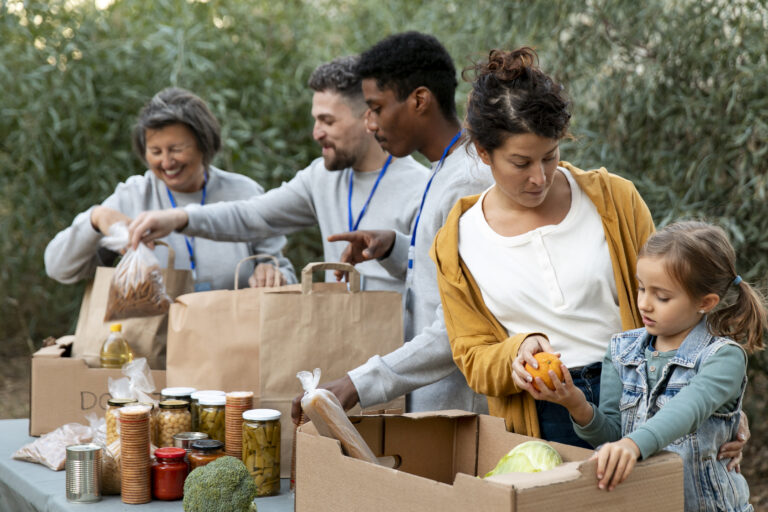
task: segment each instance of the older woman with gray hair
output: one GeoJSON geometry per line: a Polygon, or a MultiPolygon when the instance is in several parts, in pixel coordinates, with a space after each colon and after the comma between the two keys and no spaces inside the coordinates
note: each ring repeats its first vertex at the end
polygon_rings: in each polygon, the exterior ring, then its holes
{"type": "MultiPolygon", "coordinates": [[[[111,264],[116,255],[100,248],[100,241],[114,223],[122,221],[129,224],[136,215],[146,211],[252,198],[265,193],[261,186],[246,176],[221,170],[210,164],[221,145],[219,123],[202,100],[191,92],[177,88],[167,88],[156,94],[141,111],[133,133],[133,146],[136,153],[150,168],[142,175],[136,175],[119,184],[112,195],[102,202],[77,215],[71,225],[57,234],[47,247],[45,253],[46,272],[50,277],[66,284],[93,277],[97,265],[111,264]]],[[[249,255],[264,253],[277,257],[279,269],[269,263],[242,265],[238,279],[239,287],[247,286],[249,276],[256,275],[251,282],[262,287],[296,282],[292,264],[280,253],[286,241],[282,235],[248,242],[220,242],[171,233],[166,240],[176,253],[175,268],[193,270],[196,290],[233,289],[235,267],[240,260],[249,255]]],[[[163,247],[157,247],[157,255],[164,266],[167,259],[163,247]]]]}

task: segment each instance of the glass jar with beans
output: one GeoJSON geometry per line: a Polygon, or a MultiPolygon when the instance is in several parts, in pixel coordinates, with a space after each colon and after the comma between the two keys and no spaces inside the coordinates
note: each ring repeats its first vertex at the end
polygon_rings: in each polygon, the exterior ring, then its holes
{"type": "Polygon", "coordinates": [[[185,432],[189,432],[191,428],[191,416],[188,407],[188,402],[181,400],[164,400],[159,403],[159,410],[157,414],[156,424],[157,434],[156,438],[159,447],[172,447],[174,443],[173,436],[178,433],[185,432]]]}

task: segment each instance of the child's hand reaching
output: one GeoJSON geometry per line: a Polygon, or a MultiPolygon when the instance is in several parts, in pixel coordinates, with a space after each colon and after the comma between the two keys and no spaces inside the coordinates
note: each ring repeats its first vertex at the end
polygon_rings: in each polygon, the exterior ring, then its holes
{"type": "Polygon", "coordinates": [[[623,438],[618,441],[602,445],[592,458],[597,458],[597,470],[598,488],[610,491],[627,478],[633,469],[637,460],[641,455],[638,447],[630,438],[623,438]]]}
{"type": "Polygon", "coordinates": [[[554,371],[550,370],[549,375],[555,390],[549,388],[539,376],[534,380],[535,386],[530,386],[526,389],[532,396],[535,400],[544,400],[559,404],[566,408],[575,422],[581,426],[587,425],[592,419],[594,413],[591,405],[586,399],[585,395],[578,387],[574,385],[573,380],[569,371],[565,365],[561,363],[561,369],[564,380],[560,381],[554,371]]]}

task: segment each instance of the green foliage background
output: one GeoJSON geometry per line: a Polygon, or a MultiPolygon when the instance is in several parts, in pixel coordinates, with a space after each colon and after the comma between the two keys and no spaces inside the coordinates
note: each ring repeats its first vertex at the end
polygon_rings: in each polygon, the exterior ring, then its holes
{"type": "MultiPolygon", "coordinates": [[[[432,33],[442,40],[461,68],[486,55],[489,49],[529,45],[538,49],[542,67],[564,81],[573,99],[573,140],[564,145],[563,158],[583,168],[601,166],[635,180],[660,225],[683,216],[703,216],[726,227],[739,253],[739,269],[746,280],[762,284],[768,264],[768,207],[765,200],[768,165],[768,67],[765,38],[768,27],[766,0],[649,0],[641,2],[551,0],[534,2],[448,1],[381,0],[209,0],[118,0],[104,8],[83,0],[0,1],[0,344],[32,351],[45,336],[71,333],[83,286],[63,286],[46,277],[41,256],[48,241],[78,213],[109,195],[117,183],[145,168],[130,151],[129,132],[139,109],[154,93],[170,84],[188,88],[207,100],[224,127],[224,147],[214,164],[253,177],[268,189],[277,186],[320,154],[311,137],[310,94],[305,84],[315,66],[336,56],[360,52],[388,34],[411,29],[432,33]]],[[[287,252],[298,268],[322,254],[316,230],[291,235],[287,252]]],[[[463,83],[456,94],[461,110],[468,87],[463,83]]]]}

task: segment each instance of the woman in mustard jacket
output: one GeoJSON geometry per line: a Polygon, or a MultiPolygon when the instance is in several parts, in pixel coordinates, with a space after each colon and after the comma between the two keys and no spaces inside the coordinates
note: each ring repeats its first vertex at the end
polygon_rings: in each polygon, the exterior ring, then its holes
{"type": "MultiPolygon", "coordinates": [[[[567,411],[559,405],[533,399],[539,395],[523,365],[536,363],[533,354],[542,351],[559,353],[574,380],[592,403],[599,403],[601,362],[612,334],[643,325],[636,305],[637,289],[635,271],[638,251],[655,228],[648,208],[631,182],[602,169],[583,171],[560,159],[559,141],[566,136],[571,113],[562,87],[535,65],[536,55],[529,47],[510,52],[491,51],[488,61],[475,67],[476,76],[467,106],[466,129],[481,159],[492,168],[495,184],[481,195],[463,198],[455,205],[431,247],[453,356],[473,390],[487,395],[491,414],[504,418],[508,429],[517,433],[570,444],[585,445],[574,432],[567,411]]],[[[719,456],[732,459],[727,469],[737,468],[750,430],[743,414],[737,439],[721,446],[719,456]]]]}
{"type": "Polygon", "coordinates": [[[583,171],[560,159],[559,142],[567,135],[570,105],[560,85],[535,66],[536,54],[527,47],[512,52],[492,51],[487,62],[478,65],[467,108],[466,129],[481,159],[491,167],[496,184],[479,196],[465,197],[456,204],[432,245],[447,328],[455,361],[474,390],[488,395],[490,414],[503,417],[512,432],[588,447],[573,431],[567,411],[557,404],[534,400],[536,391],[523,363],[536,364],[532,354],[542,351],[558,353],[584,394],[598,404],[601,362],[612,333],[643,326],[636,306],[635,264],[638,251],[655,228],[650,212],[632,183],[603,169],[583,171]]]}

